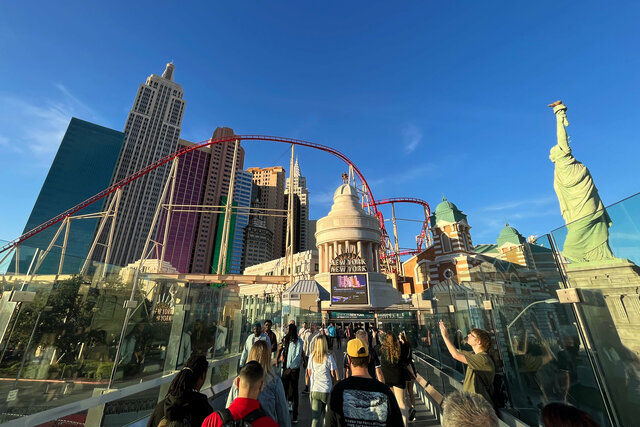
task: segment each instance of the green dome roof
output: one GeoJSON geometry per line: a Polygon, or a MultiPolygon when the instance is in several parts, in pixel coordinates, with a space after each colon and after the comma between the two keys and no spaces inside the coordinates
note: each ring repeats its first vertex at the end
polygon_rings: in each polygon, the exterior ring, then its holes
{"type": "Polygon", "coordinates": [[[442,202],[437,205],[436,210],[436,214],[444,212],[448,210],[458,210],[457,206],[451,202],[446,199],[447,198],[443,196],[442,202]]]}
{"type": "Polygon", "coordinates": [[[435,226],[437,222],[443,220],[451,223],[458,222],[462,221],[462,220],[466,221],[466,215],[461,212],[454,203],[450,202],[443,196],[442,202],[437,205],[435,212],[431,216],[431,225],[435,226]]]}
{"type": "Polygon", "coordinates": [[[514,227],[510,227],[508,223],[507,223],[501,232],[497,241],[499,247],[506,243],[511,243],[517,245],[524,243],[526,240],[514,227]]]}

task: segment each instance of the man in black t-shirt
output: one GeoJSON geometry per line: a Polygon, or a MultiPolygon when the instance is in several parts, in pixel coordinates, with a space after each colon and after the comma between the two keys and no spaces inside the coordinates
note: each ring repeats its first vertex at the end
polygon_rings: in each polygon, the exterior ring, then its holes
{"type": "Polygon", "coordinates": [[[351,376],[341,381],[335,385],[329,396],[324,423],[325,427],[395,427],[403,425],[403,419],[398,403],[391,389],[383,383],[375,380],[370,376],[367,367],[370,358],[369,347],[365,342],[356,337],[347,343],[347,357],[349,361],[351,376]]]}

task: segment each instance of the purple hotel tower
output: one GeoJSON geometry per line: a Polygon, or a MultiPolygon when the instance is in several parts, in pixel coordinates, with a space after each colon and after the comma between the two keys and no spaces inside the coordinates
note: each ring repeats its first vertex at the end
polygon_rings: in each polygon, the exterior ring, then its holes
{"type": "MultiPolygon", "coordinates": [[[[201,204],[206,183],[208,167],[211,156],[209,147],[201,149],[194,150],[182,156],[179,160],[174,198],[174,204],[193,205],[201,204]]],[[[199,214],[195,212],[173,212],[169,231],[165,259],[181,273],[189,273],[195,243],[199,214]]],[[[179,149],[193,143],[180,139],[179,144],[179,149]]],[[[163,227],[158,230],[158,238],[162,239],[163,227]]],[[[160,224],[164,224],[165,219],[164,214],[160,224]]]]}

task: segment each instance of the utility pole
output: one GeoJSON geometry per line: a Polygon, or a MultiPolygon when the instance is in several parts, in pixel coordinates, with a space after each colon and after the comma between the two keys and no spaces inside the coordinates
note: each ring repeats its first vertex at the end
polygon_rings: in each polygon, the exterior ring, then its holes
{"type": "Polygon", "coordinates": [[[395,251],[396,271],[399,276],[401,268],[400,264],[399,251],[399,246],[397,226],[396,220],[395,209],[395,204],[391,202],[392,212],[392,219],[394,235],[395,251]]]}
{"type": "MultiPolygon", "coordinates": [[[[293,243],[294,235],[294,228],[293,224],[294,216],[293,203],[294,199],[293,194],[293,179],[294,155],[295,145],[291,143],[291,154],[288,185],[289,183],[287,218],[287,236],[286,240],[287,242],[285,255],[288,259],[289,269],[289,290],[293,285],[293,255],[294,247],[293,243]]],[[[289,320],[291,317],[290,297],[289,300],[289,320]]]]}

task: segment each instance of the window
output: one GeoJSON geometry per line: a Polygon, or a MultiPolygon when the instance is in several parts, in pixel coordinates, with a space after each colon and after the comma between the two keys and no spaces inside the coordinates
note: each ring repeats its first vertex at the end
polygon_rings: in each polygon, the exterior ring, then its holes
{"type": "Polygon", "coordinates": [[[448,235],[444,233],[441,234],[442,250],[444,253],[453,251],[452,250],[451,247],[451,243],[450,239],[448,235]]]}

